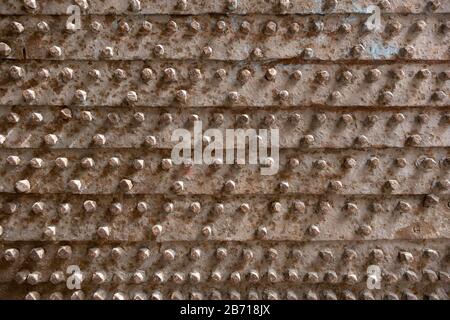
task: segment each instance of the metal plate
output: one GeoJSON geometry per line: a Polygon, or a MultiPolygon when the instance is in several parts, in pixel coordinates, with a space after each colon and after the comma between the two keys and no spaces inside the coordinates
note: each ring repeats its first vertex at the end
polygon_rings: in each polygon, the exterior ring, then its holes
{"type": "MultiPolygon", "coordinates": [[[[196,1],[4,0],[0,5],[0,276],[0,299],[329,299],[448,299],[450,288],[450,99],[450,2],[414,0],[362,1],[196,1]],[[270,129],[279,131],[279,170],[272,175],[261,175],[262,164],[174,163],[171,153],[177,141],[171,139],[176,129],[184,129],[205,144],[213,138],[203,131],[214,129],[225,137],[228,129],[270,129]],[[69,5],[80,5],[81,30],[67,30],[69,5]],[[382,27],[371,31],[365,26],[371,15],[369,5],[380,6],[382,27]],[[194,122],[201,121],[203,132],[194,136],[194,122]],[[80,268],[77,279],[69,266],[80,268]],[[381,287],[369,286],[374,278],[381,287]],[[71,286],[75,278],[80,286],[71,286]]],[[[237,158],[237,148],[223,150],[237,158]]]]}

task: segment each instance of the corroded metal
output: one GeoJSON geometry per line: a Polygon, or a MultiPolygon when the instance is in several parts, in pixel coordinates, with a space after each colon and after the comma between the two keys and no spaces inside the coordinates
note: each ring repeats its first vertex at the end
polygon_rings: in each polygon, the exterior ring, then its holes
{"type": "MultiPolygon", "coordinates": [[[[417,0],[243,1],[151,0],[4,0],[0,5],[0,299],[9,299],[399,299],[448,299],[450,288],[449,248],[450,242],[450,98],[450,2],[417,0]],[[179,127],[192,131],[195,121],[202,121],[203,130],[216,129],[224,135],[227,129],[278,129],[280,138],[279,171],[269,176],[260,175],[262,164],[175,164],[171,157],[172,135],[179,127]],[[367,27],[371,4],[381,8],[382,27],[374,31],[367,27]],[[67,25],[69,5],[80,7],[80,29],[67,25]],[[369,288],[371,267],[380,269],[380,288],[369,288]],[[72,288],[70,266],[79,267],[80,288],[72,288]]],[[[205,133],[199,138],[210,141],[205,133]]]]}

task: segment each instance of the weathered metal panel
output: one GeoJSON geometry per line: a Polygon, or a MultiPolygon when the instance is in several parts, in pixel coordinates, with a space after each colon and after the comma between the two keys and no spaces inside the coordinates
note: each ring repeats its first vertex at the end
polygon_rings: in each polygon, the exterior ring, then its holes
{"type": "MultiPolygon", "coordinates": [[[[221,17],[205,15],[184,17],[174,16],[141,16],[133,17],[111,16],[89,16],[81,18],[81,25],[84,29],[77,32],[65,32],[67,16],[56,16],[19,17],[13,22],[22,24],[24,30],[19,34],[11,27],[11,19],[2,21],[0,34],[3,41],[23,44],[28,58],[56,60],[70,59],[83,60],[144,60],[157,58],[170,59],[233,60],[261,60],[297,58],[301,60],[382,60],[447,60],[449,56],[448,48],[450,43],[446,26],[446,15],[390,15],[385,18],[386,29],[381,32],[373,32],[363,29],[367,16],[349,16],[333,15],[321,17],[312,16],[271,16],[261,15],[233,17],[225,16],[221,17]],[[50,50],[54,45],[61,48],[61,56],[51,55],[50,50]],[[402,50],[407,47],[412,47],[412,55],[402,56],[402,50]],[[109,47],[113,49],[112,56],[105,56],[104,50],[109,47]],[[144,23],[151,23],[151,30],[143,30],[144,23]],[[46,29],[42,32],[37,26],[46,23],[46,29]],[[332,50],[324,44],[335,43],[332,50]],[[158,46],[162,46],[162,52],[156,50],[158,46]],[[210,48],[211,52],[205,53],[205,48],[210,48]],[[308,49],[312,53],[306,56],[308,49]],[[70,46],[75,42],[78,46],[70,46]]],[[[11,58],[20,53],[13,49],[11,58]]]]}
{"type": "Polygon", "coordinates": [[[187,64],[174,61],[168,62],[103,62],[99,63],[85,62],[59,62],[50,64],[39,61],[34,64],[21,65],[18,61],[14,63],[2,63],[2,75],[0,104],[5,105],[15,105],[96,106],[137,106],[166,107],[177,105],[181,107],[243,107],[249,105],[256,107],[289,107],[314,105],[349,106],[448,106],[450,99],[449,64],[371,65],[335,65],[284,63],[236,63],[206,62],[202,63],[192,62],[187,64]],[[15,81],[9,74],[12,68],[22,70],[23,77],[15,81]],[[268,82],[266,76],[268,70],[276,70],[276,77],[268,82]],[[148,80],[142,80],[143,70],[151,70],[152,78],[148,80]],[[39,72],[46,68],[49,78],[39,78],[39,72]],[[225,70],[226,77],[223,81],[217,75],[218,70],[225,70]],[[175,81],[167,80],[166,73],[175,73],[175,81]],[[100,78],[93,79],[90,73],[95,71],[100,73],[100,78]],[[420,76],[422,71],[431,74],[425,79],[420,76]],[[181,91],[186,95],[181,100],[176,97],[181,91]],[[136,96],[136,100],[130,101],[129,96],[130,92],[136,96]],[[26,93],[32,91],[32,98],[27,98],[26,93]],[[230,97],[231,93],[236,93],[236,100],[230,97]],[[294,74],[300,74],[301,79],[294,78],[294,74]]]}
{"type": "MultiPolygon", "coordinates": [[[[450,2],[435,0],[244,1],[56,0],[6,0],[0,3],[0,272],[0,299],[448,299],[450,288],[449,246],[450,242],[450,50],[450,2]],[[272,175],[261,175],[261,169],[275,159],[271,152],[258,164],[201,163],[187,162],[176,165],[173,154],[177,129],[183,129],[205,145],[215,139],[209,128],[225,137],[229,129],[271,129],[279,132],[279,169],[272,175]],[[80,28],[67,27],[69,5],[80,6],[80,28]],[[373,31],[367,27],[374,4],[381,10],[381,27],[373,31]],[[78,265],[80,288],[69,286],[74,278],[68,267],[78,265]],[[377,280],[381,288],[371,288],[368,280],[377,280]],[[196,121],[202,122],[202,131],[196,136],[196,121]],[[375,279],[370,268],[380,271],[375,279]]],[[[223,150],[237,157],[237,147],[223,150]]]]}
{"type": "MultiPolygon", "coordinates": [[[[28,13],[64,15],[67,10],[67,5],[76,4],[83,8],[82,12],[88,14],[125,14],[129,15],[148,14],[176,14],[185,15],[211,13],[250,14],[261,13],[271,14],[275,12],[282,14],[321,14],[344,13],[367,13],[367,7],[378,2],[369,0],[309,1],[271,0],[267,1],[251,0],[247,1],[239,0],[229,0],[219,1],[209,0],[205,1],[199,0],[168,0],[163,2],[150,0],[131,1],[123,0],[67,0],[63,1],[55,0],[36,1],[36,6],[25,5],[22,1],[10,0],[5,0],[0,11],[1,14],[24,14],[28,13]],[[139,2],[140,6],[135,5],[131,2],[139,2]]],[[[422,0],[390,0],[388,1],[379,1],[381,9],[387,13],[395,12],[404,13],[420,13],[424,12],[445,13],[450,12],[450,4],[445,1],[435,0],[430,1],[422,0]]]]}

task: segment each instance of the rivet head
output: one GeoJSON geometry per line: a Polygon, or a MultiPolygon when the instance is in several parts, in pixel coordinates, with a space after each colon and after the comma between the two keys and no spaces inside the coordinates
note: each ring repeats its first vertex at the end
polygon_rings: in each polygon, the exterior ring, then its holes
{"type": "Polygon", "coordinates": [[[262,239],[267,237],[268,233],[268,231],[267,227],[261,226],[257,229],[256,233],[258,237],[258,238],[262,239]]]}
{"type": "Polygon", "coordinates": [[[270,68],[266,71],[265,76],[265,78],[269,81],[274,81],[276,77],[277,73],[277,72],[275,68],[270,68]]]}
{"type": "Polygon", "coordinates": [[[49,279],[51,283],[55,285],[61,283],[65,280],[65,276],[63,272],[61,271],[55,271],[50,275],[50,279],[49,279]]]}
{"type": "Polygon", "coordinates": [[[202,233],[204,237],[210,237],[212,234],[212,227],[210,226],[205,226],[201,229],[201,233],[202,233]]]}
{"type": "Polygon", "coordinates": [[[97,207],[97,203],[95,201],[91,200],[87,200],[83,202],[83,207],[86,213],[92,213],[96,211],[97,207]]]}
{"type": "Polygon", "coordinates": [[[161,225],[157,224],[155,225],[151,228],[151,230],[152,234],[156,237],[162,234],[163,228],[161,225]]]}
{"type": "Polygon", "coordinates": [[[333,102],[339,102],[343,97],[342,93],[341,92],[336,90],[337,91],[333,91],[330,95],[330,100],[333,102]]]}
{"type": "Polygon", "coordinates": [[[396,209],[401,212],[404,213],[410,212],[412,208],[410,204],[408,202],[404,201],[399,201],[397,204],[396,209]]]}
{"type": "Polygon", "coordinates": [[[354,142],[357,146],[364,147],[369,145],[369,141],[367,137],[365,135],[361,135],[357,137],[356,137],[354,142]]]}
{"type": "Polygon", "coordinates": [[[93,144],[97,146],[101,146],[105,145],[106,141],[106,139],[105,135],[101,134],[95,134],[92,139],[93,144]]]}
{"type": "Polygon", "coordinates": [[[25,300],[40,300],[41,297],[39,292],[35,291],[31,291],[33,292],[28,292],[25,297],[25,300]]]}
{"type": "Polygon", "coordinates": [[[141,4],[140,0],[129,0],[129,4],[130,8],[133,12],[137,12],[141,11],[141,4]]]}
{"type": "Polygon", "coordinates": [[[32,260],[35,261],[40,261],[44,258],[45,254],[45,250],[43,248],[39,247],[35,248],[34,248],[31,250],[29,255],[32,260]]]}
{"type": "Polygon", "coordinates": [[[310,31],[314,33],[319,33],[323,31],[325,27],[324,23],[321,21],[313,21],[310,25],[310,31]]]}
{"type": "Polygon", "coordinates": [[[361,57],[363,54],[365,50],[365,47],[361,44],[359,44],[351,48],[351,53],[353,57],[361,57]]]}
{"type": "Polygon", "coordinates": [[[45,207],[45,203],[40,201],[39,202],[35,202],[32,206],[32,212],[36,214],[40,214],[44,213],[45,207]]]}
{"type": "Polygon", "coordinates": [[[11,47],[7,44],[3,42],[0,42],[0,57],[6,57],[10,55],[12,51],[11,47]]]}
{"type": "Polygon", "coordinates": [[[372,232],[372,227],[370,225],[364,224],[360,226],[359,227],[358,231],[361,235],[366,236],[370,235],[372,232]]]}
{"type": "Polygon", "coordinates": [[[319,252],[319,255],[322,260],[326,262],[330,262],[334,260],[334,258],[333,253],[329,250],[323,250],[319,252]]]}
{"type": "Polygon", "coordinates": [[[22,67],[16,66],[12,66],[11,68],[10,66],[9,73],[10,77],[15,80],[19,80],[23,79],[25,75],[25,71],[22,67]]]}
{"type": "MultiPolygon", "coordinates": [[[[145,161],[142,159],[134,159],[133,162],[133,168],[136,170],[140,170],[144,169],[145,165],[145,161]]],[[[123,186],[126,187],[126,185],[123,186]]]]}
{"type": "Polygon", "coordinates": [[[221,33],[224,33],[226,31],[227,27],[227,23],[225,21],[221,20],[219,20],[216,24],[216,30],[221,33]]]}
{"type": "Polygon", "coordinates": [[[111,213],[116,215],[122,213],[123,211],[123,207],[121,203],[117,202],[110,205],[109,210],[111,213]]]}
{"type": "Polygon", "coordinates": [[[97,235],[102,239],[106,239],[110,237],[111,231],[109,226],[102,226],[97,229],[97,235]]]}
{"type": "Polygon", "coordinates": [[[407,137],[406,142],[408,145],[417,146],[421,144],[422,142],[422,137],[419,135],[415,134],[407,137]]]}
{"type": "Polygon", "coordinates": [[[414,261],[414,257],[410,252],[404,251],[400,251],[398,255],[399,260],[403,262],[410,263],[412,263],[414,261]]]}
{"type": "Polygon", "coordinates": [[[11,249],[6,249],[3,256],[4,260],[9,263],[15,262],[18,258],[20,254],[19,250],[14,248],[9,248],[11,249]]]}
{"type": "Polygon", "coordinates": [[[386,181],[384,185],[384,190],[388,192],[392,192],[398,190],[400,187],[400,185],[398,181],[393,179],[386,181]]]}
{"type": "Polygon", "coordinates": [[[156,138],[155,136],[146,136],[144,140],[145,145],[152,147],[154,147],[156,144],[157,143],[156,138]]]}
{"type": "Polygon", "coordinates": [[[177,193],[182,192],[185,190],[184,182],[182,181],[175,181],[172,185],[172,190],[177,193]]]}
{"type": "Polygon", "coordinates": [[[278,188],[279,192],[284,193],[288,192],[290,187],[289,183],[287,181],[283,181],[278,184],[278,188]]]}
{"type": "Polygon", "coordinates": [[[251,24],[247,21],[243,21],[240,25],[240,31],[245,34],[246,34],[250,33],[251,29],[251,24]]]}
{"type": "Polygon", "coordinates": [[[124,192],[128,192],[132,190],[133,186],[133,182],[129,179],[121,179],[120,183],[119,181],[119,186],[122,191],[124,192]]]}
{"type": "Polygon", "coordinates": [[[101,53],[102,57],[107,58],[105,59],[112,58],[114,55],[114,49],[111,47],[104,47],[101,51],[101,53]]]}
{"type": "Polygon", "coordinates": [[[72,248],[70,246],[66,245],[65,245],[58,248],[57,253],[58,257],[62,259],[67,259],[71,257],[72,253],[72,248]]]}
{"type": "Polygon", "coordinates": [[[427,26],[427,25],[426,21],[422,20],[418,20],[420,21],[415,22],[413,26],[413,31],[417,32],[421,32],[425,30],[427,26]]]}
{"type": "Polygon", "coordinates": [[[16,34],[20,34],[25,30],[24,25],[16,21],[13,21],[10,26],[11,31],[16,34]]]}
{"type": "Polygon", "coordinates": [[[94,80],[99,80],[101,77],[101,72],[99,70],[95,69],[91,69],[88,73],[89,76],[94,80]]]}
{"type": "Polygon", "coordinates": [[[324,113],[318,113],[314,115],[314,122],[318,125],[322,125],[326,123],[327,119],[327,115],[324,113]]]}
{"type": "Polygon", "coordinates": [[[186,103],[188,94],[186,90],[178,90],[175,95],[176,100],[181,103],[186,103]]]}
{"type": "Polygon", "coordinates": [[[83,90],[79,89],[75,91],[74,97],[75,101],[79,103],[83,103],[86,102],[87,98],[87,92],[83,90]]]}
{"type": "Polygon", "coordinates": [[[204,57],[211,57],[213,53],[213,49],[209,46],[204,46],[206,47],[203,47],[201,52],[204,57]]]}
{"type": "Polygon", "coordinates": [[[238,6],[238,0],[226,0],[227,8],[229,11],[233,11],[237,10],[238,6]]]}
{"type": "Polygon", "coordinates": [[[416,75],[419,79],[427,79],[431,77],[432,75],[431,71],[428,69],[424,68],[424,69],[419,70],[416,75]]]}
{"type": "Polygon", "coordinates": [[[295,70],[291,75],[292,79],[295,79],[293,80],[297,81],[301,80],[303,76],[301,70],[295,70]]]}
{"type": "Polygon", "coordinates": [[[30,117],[32,123],[36,125],[37,125],[43,122],[43,116],[42,114],[37,112],[33,112],[30,117]]]}
{"type": "Polygon", "coordinates": [[[290,0],[279,0],[279,5],[282,10],[286,10],[290,8],[291,4],[290,0]]]}
{"type": "Polygon", "coordinates": [[[442,101],[446,99],[447,95],[443,90],[439,90],[435,92],[434,92],[432,96],[432,98],[433,100],[438,102],[442,101]]]}
{"type": "Polygon", "coordinates": [[[144,33],[148,33],[152,31],[153,27],[153,24],[149,21],[143,21],[141,24],[140,31],[144,33]]]}
{"type": "Polygon", "coordinates": [[[407,46],[400,48],[399,52],[399,56],[402,58],[404,58],[408,59],[413,58],[413,57],[415,53],[415,47],[410,45],[407,45],[407,46]]]}
{"type": "Polygon", "coordinates": [[[242,253],[243,255],[244,260],[248,262],[252,260],[253,260],[254,256],[254,254],[252,250],[250,249],[244,249],[242,253]]]}
{"type": "Polygon", "coordinates": [[[309,235],[314,237],[319,235],[320,234],[320,230],[318,226],[316,225],[311,225],[308,229],[308,231],[309,235]]]}
{"type": "Polygon", "coordinates": [[[118,31],[123,34],[129,33],[131,31],[131,27],[130,26],[127,22],[123,21],[121,21],[118,25],[118,31]]]}
{"type": "Polygon", "coordinates": [[[303,137],[302,136],[301,143],[306,146],[310,146],[314,143],[315,139],[313,135],[307,135],[303,137]]]}
{"type": "Polygon", "coordinates": [[[425,196],[424,201],[423,203],[424,207],[433,207],[439,204],[440,200],[438,196],[436,195],[430,194],[425,196]]]}
{"type": "Polygon", "coordinates": [[[276,33],[277,29],[277,25],[274,21],[271,21],[267,22],[264,28],[264,34],[267,35],[272,35],[276,33]]]}
{"type": "Polygon", "coordinates": [[[68,159],[64,157],[59,157],[55,159],[55,165],[60,168],[63,169],[68,167],[68,159]]]}
{"type": "Polygon", "coordinates": [[[36,92],[34,90],[30,89],[27,89],[22,92],[22,96],[25,102],[27,103],[31,103],[35,101],[36,99],[36,92]]]}
{"type": "Polygon", "coordinates": [[[62,48],[58,46],[53,46],[49,48],[49,55],[52,57],[56,57],[54,58],[61,57],[63,53],[63,52],[62,48]]]}
{"type": "Polygon", "coordinates": [[[330,76],[328,72],[324,70],[320,71],[318,71],[315,76],[315,81],[320,84],[323,84],[329,81],[330,80],[330,76]]]}
{"type": "Polygon", "coordinates": [[[391,35],[395,35],[399,33],[402,27],[401,23],[397,21],[392,21],[387,24],[385,29],[387,33],[391,35]]]}
{"type": "Polygon", "coordinates": [[[230,280],[235,284],[236,284],[240,283],[242,279],[241,274],[237,271],[235,271],[230,274],[230,280]]]}
{"type": "Polygon", "coordinates": [[[354,215],[358,213],[358,208],[356,204],[348,202],[344,206],[345,213],[346,212],[349,214],[354,215]]]}
{"type": "Polygon", "coordinates": [[[380,70],[378,69],[372,69],[368,71],[366,75],[366,78],[368,82],[374,82],[380,79],[382,74],[380,70]]]}
{"type": "Polygon", "coordinates": [[[141,201],[137,203],[136,208],[137,211],[142,214],[146,212],[149,208],[148,204],[146,202],[142,201],[141,201]]]}
{"type": "Polygon", "coordinates": [[[24,180],[20,180],[15,183],[15,190],[20,193],[26,193],[31,191],[31,185],[29,181],[30,180],[25,179],[24,180]]]}
{"type": "Polygon", "coordinates": [[[383,260],[384,258],[384,252],[380,249],[374,249],[370,251],[370,256],[374,261],[379,262],[383,260]]]}
{"type": "Polygon", "coordinates": [[[430,0],[429,2],[428,0],[427,7],[434,11],[440,8],[441,4],[441,1],[439,0],[430,0]]]}
{"type": "Polygon", "coordinates": [[[176,8],[180,10],[184,11],[188,9],[188,1],[186,0],[178,0],[177,3],[176,8]]]}
{"type": "Polygon", "coordinates": [[[424,257],[431,260],[437,261],[439,257],[439,253],[435,250],[434,249],[426,248],[423,252],[424,257]]]}
{"type": "Polygon", "coordinates": [[[310,59],[314,57],[314,50],[311,48],[305,48],[303,52],[302,51],[302,55],[303,59],[310,59]]]}
{"type": "Polygon", "coordinates": [[[283,101],[284,101],[288,100],[290,95],[288,94],[290,93],[286,90],[280,90],[278,93],[278,98],[283,101]]]}
{"type": "Polygon", "coordinates": [[[355,167],[357,165],[357,161],[354,159],[350,157],[346,157],[348,158],[345,158],[344,163],[345,164],[343,164],[346,169],[350,169],[355,167]]]}
{"type": "Polygon", "coordinates": [[[293,34],[297,34],[300,30],[300,26],[299,24],[294,22],[295,23],[291,23],[288,28],[289,33],[293,35],[293,34]]]}
{"type": "Polygon", "coordinates": [[[101,23],[97,21],[93,21],[90,25],[89,28],[90,26],[91,31],[95,33],[99,33],[102,29],[103,27],[101,23]]]}
{"type": "Polygon", "coordinates": [[[159,44],[154,47],[153,51],[155,55],[160,57],[164,55],[165,51],[164,47],[162,46],[164,45],[159,44]]]}
{"type": "Polygon", "coordinates": [[[195,214],[199,214],[201,211],[201,204],[198,202],[192,202],[189,207],[190,211],[195,214]]]}

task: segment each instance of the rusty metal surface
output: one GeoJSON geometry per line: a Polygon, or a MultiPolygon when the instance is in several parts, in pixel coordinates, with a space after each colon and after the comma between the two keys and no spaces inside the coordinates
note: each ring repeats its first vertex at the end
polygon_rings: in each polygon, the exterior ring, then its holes
{"type": "Polygon", "coordinates": [[[352,16],[307,16],[293,17],[258,15],[233,17],[225,16],[221,17],[206,15],[182,17],[140,15],[135,17],[101,16],[87,16],[80,20],[85,29],[75,33],[64,32],[67,16],[41,16],[28,18],[18,17],[13,22],[22,24],[24,29],[19,35],[11,27],[11,19],[3,21],[0,25],[2,29],[1,36],[26,50],[13,50],[9,58],[52,59],[101,60],[105,58],[103,50],[108,47],[113,48],[113,55],[106,57],[110,60],[144,60],[149,58],[172,59],[190,59],[205,58],[209,60],[261,60],[299,58],[303,60],[385,60],[394,60],[401,55],[401,49],[411,45],[414,54],[401,58],[408,60],[447,60],[449,56],[449,48],[448,30],[441,29],[447,22],[446,15],[437,15],[431,16],[418,14],[413,18],[401,15],[390,15],[386,17],[386,25],[399,23],[402,27],[398,32],[391,32],[389,28],[380,33],[364,31],[364,24],[368,15],[352,16]],[[49,54],[50,48],[56,45],[62,49],[61,56],[56,57],[49,54]],[[44,21],[49,29],[41,33],[35,26],[44,21]],[[142,31],[143,22],[151,23],[152,27],[150,31],[142,31]],[[425,23],[426,29],[416,30],[417,22],[425,23]],[[354,48],[361,45],[365,48],[357,55],[354,48]],[[155,52],[156,46],[162,46],[164,53],[155,52]],[[312,56],[304,56],[305,50],[312,50],[312,56]],[[326,45],[331,42],[336,43],[332,50],[326,45]],[[203,50],[208,47],[212,49],[207,56],[203,50]],[[267,29],[272,23],[275,27],[268,33],[267,29]],[[246,31],[242,31],[242,25],[248,23],[246,31]],[[261,54],[254,54],[256,49],[261,50],[261,54]],[[349,31],[341,31],[344,25],[349,31]],[[70,46],[76,42],[79,46],[70,46]]]}
{"type": "Polygon", "coordinates": [[[450,292],[450,29],[450,2],[435,0],[240,1],[60,0],[3,0],[0,5],[0,299],[446,299],[450,292]],[[279,171],[273,175],[260,175],[261,164],[172,164],[172,135],[179,127],[193,131],[193,122],[202,120],[203,130],[218,129],[224,136],[227,129],[278,129],[280,138],[279,171]],[[365,29],[370,4],[380,6],[384,28],[374,31],[365,29]],[[81,7],[81,30],[66,27],[68,5],[81,7]],[[81,288],[69,288],[67,267],[75,265],[81,269],[81,288]],[[368,288],[368,266],[381,269],[381,289],[368,288]]]}
{"type": "Polygon", "coordinates": [[[384,12],[415,13],[427,12],[446,13],[450,12],[450,4],[445,1],[437,0],[430,1],[422,0],[392,0],[388,1],[354,0],[348,0],[330,1],[326,0],[314,1],[285,1],[273,0],[265,1],[251,0],[247,1],[237,0],[212,1],[192,0],[169,0],[162,2],[150,0],[140,0],[140,7],[132,6],[131,1],[117,0],[81,0],[66,1],[54,0],[38,1],[35,7],[26,6],[22,1],[10,0],[5,0],[0,10],[0,14],[24,14],[28,13],[51,14],[65,14],[68,4],[79,4],[83,11],[90,14],[161,14],[182,14],[186,15],[208,13],[224,13],[243,14],[266,13],[303,14],[358,13],[364,13],[369,5],[378,4],[384,12]]]}

